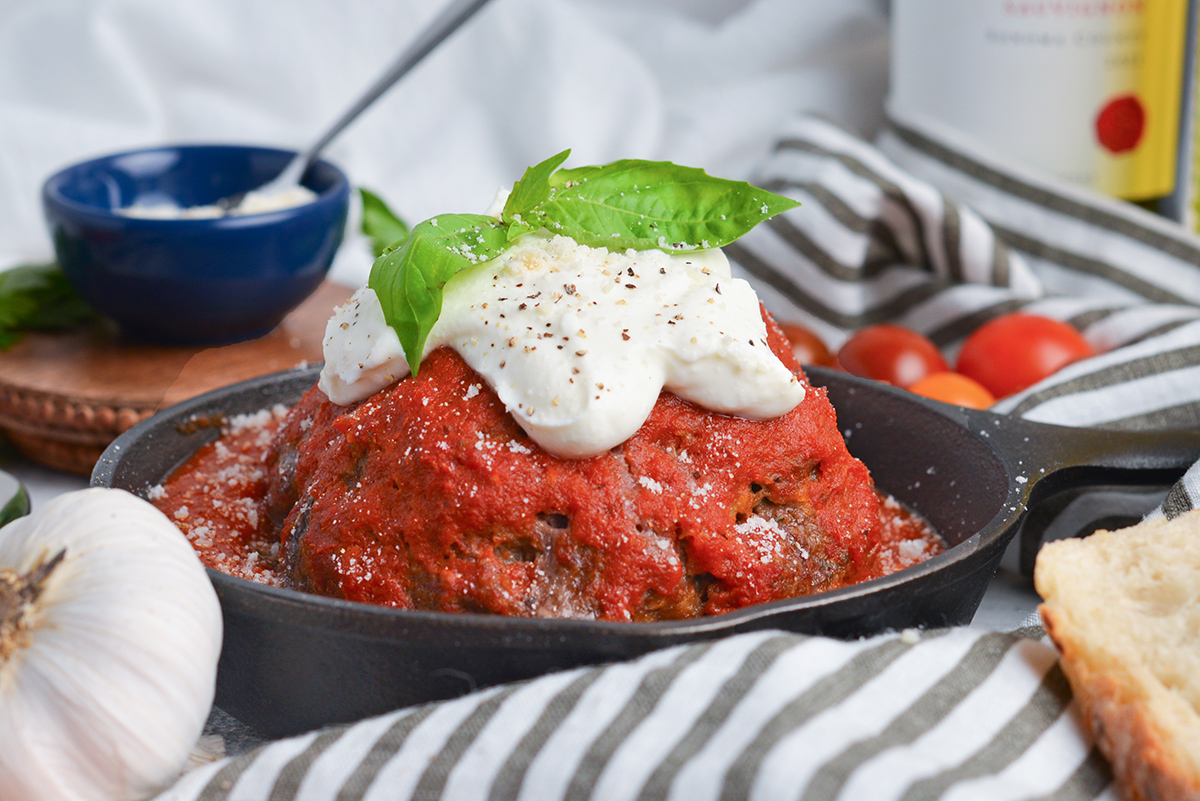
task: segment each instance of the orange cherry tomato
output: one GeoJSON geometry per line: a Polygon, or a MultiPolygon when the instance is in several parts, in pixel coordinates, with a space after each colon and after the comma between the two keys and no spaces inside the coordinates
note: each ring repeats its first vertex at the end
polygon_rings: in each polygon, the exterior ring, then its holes
{"type": "Polygon", "coordinates": [[[801,365],[813,365],[831,367],[836,364],[836,360],[824,342],[818,336],[808,329],[799,325],[780,322],[779,326],[789,341],[791,345],[794,356],[801,365]]]}
{"type": "Polygon", "coordinates": [[[931,373],[947,371],[949,367],[936,345],[923,335],[901,326],[890,324],[877,324],[860,329],[845,342],[838,352],[838,360],[843,368],[852,374],[883,381],[902,387],[907,387],[931,373]]]}
{"type": "Polygon", "coordinates": [[[909,391],[922,396],[947,403],[977,409],[985,409],[995,403],[995,397],[984,387],[973,379],[953,371],[944,371],[930,374],[909,386],[909,391]]]}
{"type": "Polygon", "coordinates": [[[1076,329],[1065,323],[1041,316],[1018,312],[998,317],[975,330],[964,343],[957,360],[957,371],[977,381],[999,399],[1025,389],[1071,363],[1095,355],[1095,351],[1076,329]]]}

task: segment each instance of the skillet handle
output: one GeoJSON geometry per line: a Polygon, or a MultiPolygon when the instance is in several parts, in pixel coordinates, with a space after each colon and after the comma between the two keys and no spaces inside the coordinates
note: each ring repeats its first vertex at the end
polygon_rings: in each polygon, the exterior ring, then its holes
{"type": "MultiPolygon", "coordinates": [[[[1029,482],[1026,506],[1031,507],[1052,495],[1071,489],[1100,486],[1165,486],[1174,483],[1183,473],[1200,459],[1200,431],[1191,429],[1128,431],[1053,426],[1015,419],[1005,426],[1003,450],[1018,460],[1017,475],[1025,475],[1029,482]],[[1023,466],[1036,466],[1021,473],[1023,466]]],[[[1018,565],[1023,574],[1032,575],[1037,552],[1041,545],[1041,532],[1022,527],[1018,565]]]]}

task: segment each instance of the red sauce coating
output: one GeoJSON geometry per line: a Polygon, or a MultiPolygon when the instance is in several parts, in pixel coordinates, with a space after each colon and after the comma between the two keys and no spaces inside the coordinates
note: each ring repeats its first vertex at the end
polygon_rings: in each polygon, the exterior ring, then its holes
{"type": "Polygon", "coordinates": [[[279,544],[277,531],[265,515],[264,500],[271,475],[265,463],[273,450],[275,434],[287,410],[282,407],[231,421],[220,439],[203,447],[161,485],[152,489],[148,499],[168,515],[187,537],[205,565],[228,574],[267,584],[280,585],[284,583],[278,572],[279,544]]]}
{"type": "MultiPolygon", "coordinates": [[[[943,543],[924,522],[876,492],[865,467],[847,453],[824,390],[808,387],[804,401],[784,416],[764,422],[712,413],[664,391],[646,424],[622,446],[592,458],[569,460],[547,454],[525,436],[494,393],[453,351],[442,349],[428,356],[418,377],[404,379],[357,405],[340,408],[314,387],[285,417],[227,434],[176,471],[153,500],[187,532],[206,564],[234,574],[352,600],[404,608],[633,620],[717,614],[751,604],[827,590],[892,572],[941,551],[943,543]]],[[[801,372],[774,324],[768,326],[772,347],[795,372],[801,372]]]]}

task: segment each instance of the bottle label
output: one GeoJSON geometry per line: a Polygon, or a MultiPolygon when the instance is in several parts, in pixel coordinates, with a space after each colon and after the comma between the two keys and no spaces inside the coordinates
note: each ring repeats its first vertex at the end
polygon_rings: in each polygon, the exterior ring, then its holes
{"type": "Polygon", "coordinates": [[[1174,187],[1188,0],[893,0],[890,106],[901,116],[932,118],[1023,164],[1118,197],[1137,201],[1169,194],[1174,187]]]}

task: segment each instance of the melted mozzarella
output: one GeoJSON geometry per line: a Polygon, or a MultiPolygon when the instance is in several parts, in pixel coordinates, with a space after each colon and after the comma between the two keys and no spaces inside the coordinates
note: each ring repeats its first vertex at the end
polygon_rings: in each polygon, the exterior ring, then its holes
{"type": "MultiPolygon", "coordinates": [[[[770,350],[756,295],[747,282],[732,278],[726,256],[718,249],[669,255],[659,250],[616,252],[579,245],[567,237],[530,233],[497,258],[459,273],[444,288],[443,310],[426,343],[425,354],[442,345],[453,347],[491,386],[522,428],[545,450],[563,457],[584,457],[604,452],[629,438],[647,419],[663,387],[710,410],[766,420],[787,413],[804,398],[804,386],[770,350]]],[[[376,294],[365,286],[331,317],[324,342],[325,365],[318,386],[337,404],[349,404],[367,397],[411,372],[397,337],[386,323],[376,294]]]]}

